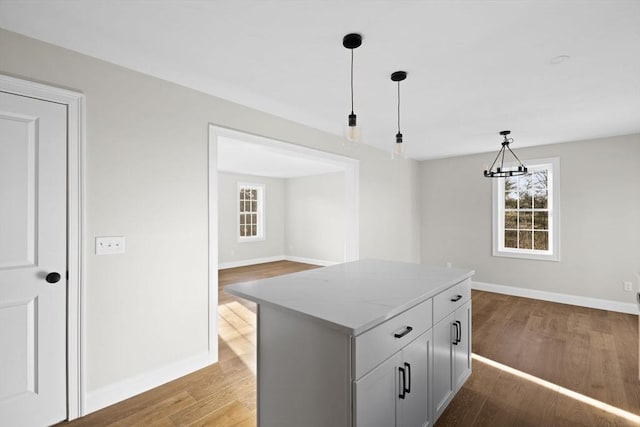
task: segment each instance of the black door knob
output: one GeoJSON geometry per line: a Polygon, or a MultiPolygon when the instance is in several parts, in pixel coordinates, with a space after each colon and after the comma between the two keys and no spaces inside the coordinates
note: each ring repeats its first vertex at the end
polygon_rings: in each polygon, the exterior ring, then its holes
{"type": "Polygon", "coordinates": [[[61,280],[61,276],[59,273],[55,272],[48,273],[45,279],[48,283],[56,283],[61,280]]]}

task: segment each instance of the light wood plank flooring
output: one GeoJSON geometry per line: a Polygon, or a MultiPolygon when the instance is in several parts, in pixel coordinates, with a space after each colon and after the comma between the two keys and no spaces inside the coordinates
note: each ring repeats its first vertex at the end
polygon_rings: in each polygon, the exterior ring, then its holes
{"type": "MultiPolygon", "coordinates": [[[[473,291],[473,352],[492,360],[640,416],[640,382],[638,378],[638,320],[635,316],[483,292],[473,291]]],[[[255,342],[255,304],[224,294],[220,290],[227,284],[310,269],[315,266],[284,261],[219,271],[219,316],[219,363],[75,421],[59,424],[66,426],[256,426],[255,342]]],[[[636,424],[478,361],[473,361],[473,374],[438,422],[436,426],[623,426],[636,424]]]]}

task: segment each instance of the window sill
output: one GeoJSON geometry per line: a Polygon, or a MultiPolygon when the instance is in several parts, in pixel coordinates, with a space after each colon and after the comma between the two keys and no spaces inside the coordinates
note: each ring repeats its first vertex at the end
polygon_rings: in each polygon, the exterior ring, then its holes
{"type": "Polygon", "coordinates": [[[495,257],[499,257],[514,258],[535,260],[544,261],[548,261],[559,262],[560,258],[558,254],[539,254],[524,252],[509,251],[495,250],[494,248],[492,255],[495,257]]]}
{"type": "Polygon", "coordinates": [[[252,242],[264,241],[266,239],[263,237],[239,237],[238,240],[239,243],[252,242]]]}

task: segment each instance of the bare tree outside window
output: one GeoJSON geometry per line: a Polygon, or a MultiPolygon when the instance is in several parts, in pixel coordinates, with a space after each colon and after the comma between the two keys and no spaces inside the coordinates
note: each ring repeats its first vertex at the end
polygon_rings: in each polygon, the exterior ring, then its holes
{"type": "Polygon", "coordinates": [[[524,175],[505,178],[504,187],[505,191],[504,202],[504,247],[509,248],[547,251],[549,247],[548,230],[549,219],[548,202],[548,172],[546,169],[532,172],[524,175]]]}

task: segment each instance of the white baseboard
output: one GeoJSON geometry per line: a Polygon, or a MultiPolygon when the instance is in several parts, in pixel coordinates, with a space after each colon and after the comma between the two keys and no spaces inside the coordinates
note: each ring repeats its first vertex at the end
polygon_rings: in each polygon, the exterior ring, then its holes
{"type": "Polygon", "coordinates": [[[510,295],[572,305],[599,309],[630,314],[638,314],[637,304],[579,296],[516,287],[501,285],[472,281],[471,284],[472,289],[510,295]]]}
{"type": "Polygon", "coordinates": [[[237,261],[222,263],[218,264],[218,269],[224,269],[240,267],[284,260],[309,264],[324,266],[328,266],[337,264],[341,262],[316,259],[284,255],[277,256],[258,258],[237,261]]]}
{"type": "Polygon", "coordinates": [[[224,269],[240,267],[265,263],[279,261],[286,259],[285,255],[280,255],[276,256],[250,259],[228,262],[218,264],[218,269],[224,269]]]}
{"type": "Polygon", "coordinates": [[[286,255],[285,258],[286,260],[296,262],[316,265],[325,266],[335,265],[340,263],[340,262],[324,260],[299,257],[286,255]]]}
{"type": "Polygon", "coordinates": [[[119,402],[156,387],[208,366],[217,361],[212,359],[211,353],[206,352],[158,369],[115,383],[91,392],[87,393],[82,415],[83,416],[119,402]]]}

